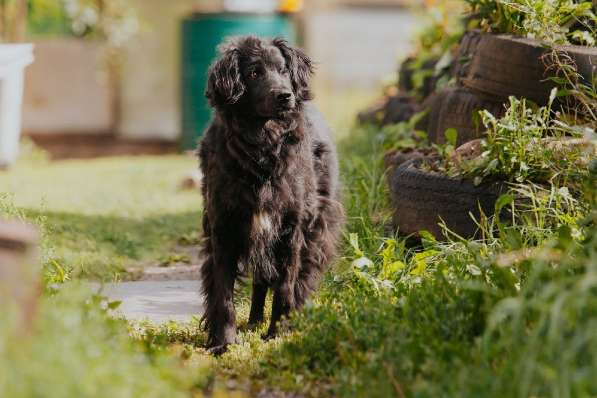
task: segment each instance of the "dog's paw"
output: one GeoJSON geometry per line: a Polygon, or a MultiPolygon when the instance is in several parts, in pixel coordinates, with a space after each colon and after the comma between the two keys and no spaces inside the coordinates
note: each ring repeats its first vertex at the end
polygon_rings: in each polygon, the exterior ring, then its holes
{"type": "Polygon", "coordinates": [[[214,346],[207,349],[207,352],[212,355],[215,356],[220,356],[226,352],[228,351],[228,344],[224,344],[222,345],[214,346]]]}
{"type": "Polygon", "coordinates": [[[256,331],[254,330],[260,329],[259,328],[263,322],[262,320],[260,321],[249,321],[249,322],[246,327],[246,330],[251,331],[256,331]]]}
{"type": "Polygon", "coordinates": [[[274,331],[268,330],[266,333],[261,335],[261,339],[264,341],[268,341],[273,339],[277,337],[277,331],[274,331]]]}

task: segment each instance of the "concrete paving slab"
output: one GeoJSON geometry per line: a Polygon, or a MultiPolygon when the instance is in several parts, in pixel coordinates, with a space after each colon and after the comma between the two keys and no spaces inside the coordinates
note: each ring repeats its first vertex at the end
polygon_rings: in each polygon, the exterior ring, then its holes
{"type": "Polygon", "coordinates": [[[150,266],[140,269],[134,269],[128,270],[129,273],[134,281],[163,281],[200,280],[200,265],[192,265],[186,264],[178,265],[167,266],[169,267],[155,266],[150,266]]]}
{"type": "Polygon", "coordinates": [[[115,283],[105,285],[101,293],[112,301],[123,301],[115,312],[129,320],[148,320],[156,324],[164,323],[170,320],[185,322],[191,320],[193,316],[201,316],[203,312],[203,304],[199,293],[200,289],[200,284],[198,280],[175,280],[173,281],[144,281],[115,283]]]}

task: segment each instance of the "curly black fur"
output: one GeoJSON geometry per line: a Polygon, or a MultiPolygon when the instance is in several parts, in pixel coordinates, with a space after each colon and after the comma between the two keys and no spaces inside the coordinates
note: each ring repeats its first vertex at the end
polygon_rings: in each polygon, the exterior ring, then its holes
{"type": "Polygon", "coordinates": [[[242,37],[231,40],[220,48],[220,57],[210,68],[206,95],[215,109],[215,115],[200,144],[199,151],[203,180],[202,191],[205,209],[203,219],[204,242],[203,246],[202,291],[206,301],[204,318],[209,335],[208,345],[215,352],[222,352],[236,338],[236,325],[233,298],[236,278],[250,273],[253,277],[253,289],[249,325],[256,325],[263,320],[264,304],[268,289],[273,289],[273,307],[268,336],[275,335],[278,322],[291,311],[301,307],[309,295],[317,286],[322,274],[334,256],[344,212],[338,201],[339,193],[337,154],[329,130],[320,114],[310,103],[309,79],[313,71],[311,60],[300,50],[293,48],[282,39],[264,40],[253,37],[242,37]]]}

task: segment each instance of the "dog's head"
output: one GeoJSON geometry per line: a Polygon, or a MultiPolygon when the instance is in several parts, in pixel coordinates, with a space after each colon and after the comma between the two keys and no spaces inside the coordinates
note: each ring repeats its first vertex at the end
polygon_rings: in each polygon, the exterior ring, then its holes
{"type": "Polygon", "coordinates": [[[311,61],[302,50],[292,47],[284,39],[265,40],[250,36],[231,39],[219,48],[220,56],[209,69],[206,95],[212,106],[218,109],[225,109],[241,104],[244,110],[264,118],[275,118],[295,109],[304,101],[311,99],[309,81],[313,71],[313,66],[311,61]]]}

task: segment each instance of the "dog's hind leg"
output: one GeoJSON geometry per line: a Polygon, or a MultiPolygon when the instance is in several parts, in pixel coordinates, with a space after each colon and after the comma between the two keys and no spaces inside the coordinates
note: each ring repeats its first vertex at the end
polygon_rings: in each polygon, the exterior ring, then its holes
{"type": "Polygon", "coordinates": [[[268,289],[268,285],[262,282],[260,282],[254,279],[253,283],[252,292],[251,306],[249,319],[248,324],[249,329],[252,329],[256,327],[261,324],[264,318],[264,307],[268,289]]]}
{"type": "Polygon", "coordinates": [[[274,288],[272,307],[272,313],[269,327],[267,333],[263,337],[267,340],[276,336],[278,331],[279,323],[295,308],[294,297],[294,283],[286,280],[278,286],[274,288]]]}

